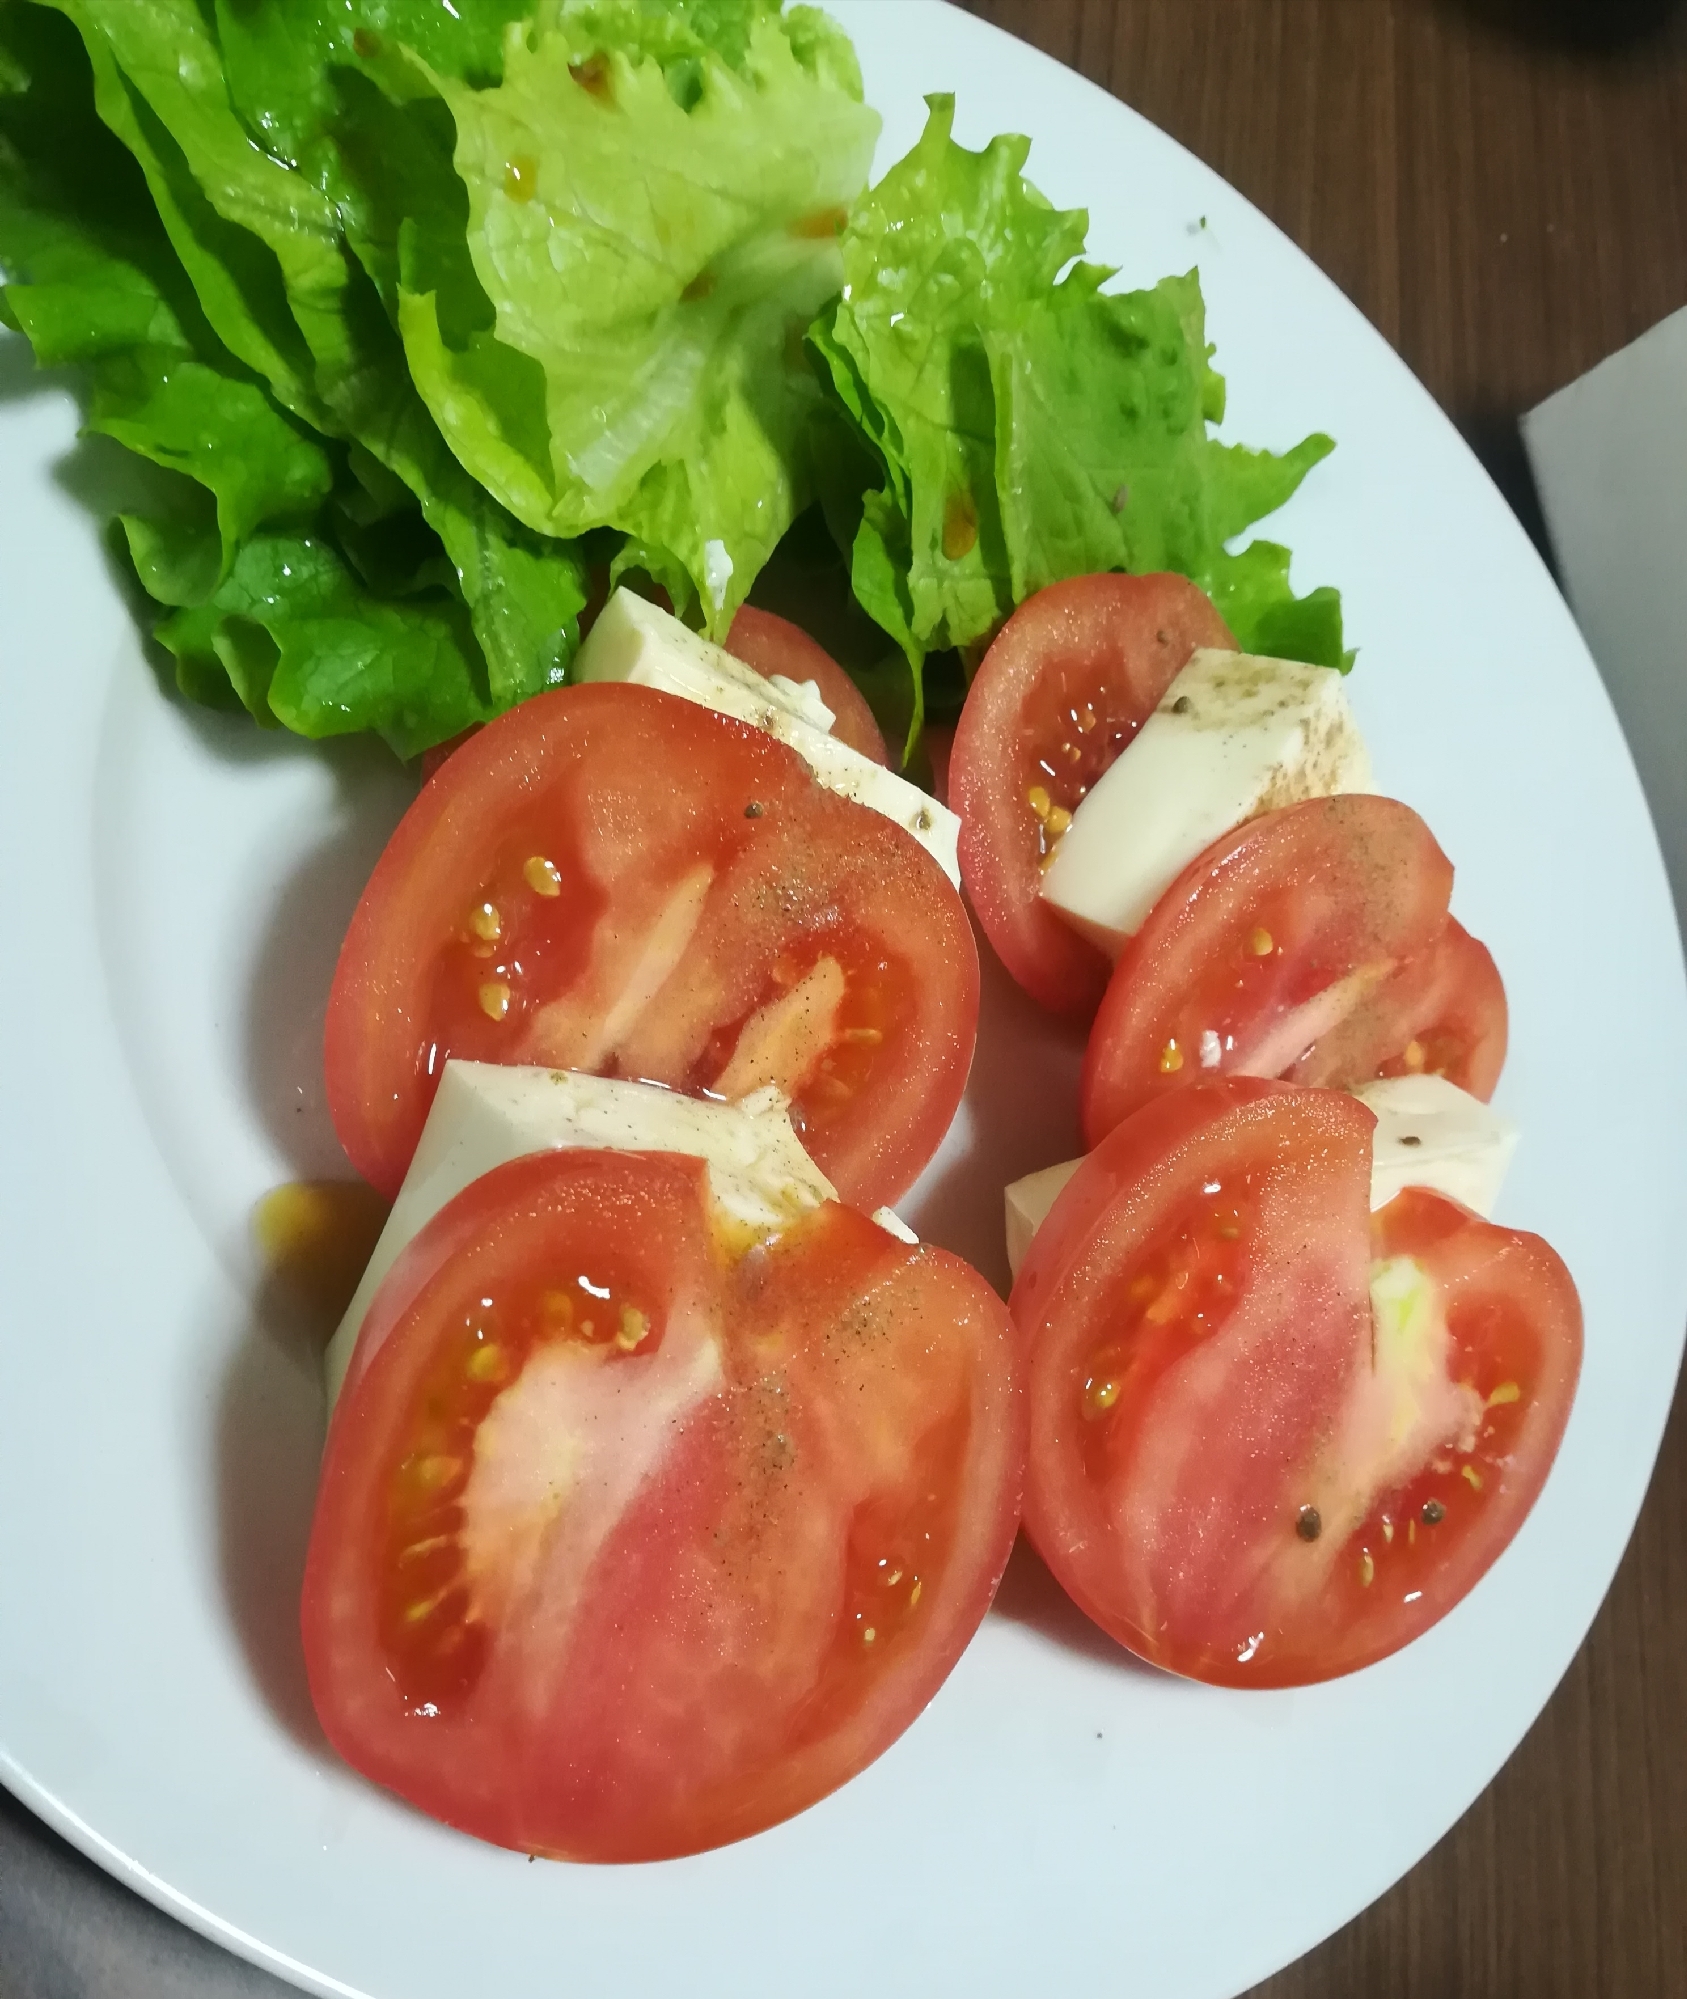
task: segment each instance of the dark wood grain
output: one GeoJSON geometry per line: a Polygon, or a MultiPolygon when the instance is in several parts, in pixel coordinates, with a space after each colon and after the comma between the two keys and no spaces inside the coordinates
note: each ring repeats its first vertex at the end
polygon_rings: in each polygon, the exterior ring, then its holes
{"type": "MultiPolygon", "coordinates": [[[[1257,0],[973,0],[971,8],[1103,84],[1195,151],[1258,204],[1336,279],[1438,397],[1523,511],[1530,501],[1516,430],[1517,415],[1687,301],[1687,28],[1665,0],[1257,0]]],[[[1679,1396],[1651,1493],[1610,1597],[1562,1687],[1496,1783],[1410,1876],[1341,1934],[1257,1990],[1254,1999],[1687,1999],[1687,1408],[1679,1396]]]]}

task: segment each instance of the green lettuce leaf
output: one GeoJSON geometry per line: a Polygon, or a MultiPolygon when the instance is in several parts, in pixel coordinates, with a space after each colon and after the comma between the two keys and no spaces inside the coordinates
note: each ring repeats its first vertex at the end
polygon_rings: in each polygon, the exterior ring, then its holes
{"type": "Polygon", "coordinates": [[[264,150],[302,172],[336,201],[348,190],[337,178],[336,143],[349,110],[373,75],[391,76],[391,56],[401,48],[410,50],[432,69],[479,85],[495,84],[502,73],[505,28],[532,13],[531,0],[454,0],[450,9],[432,0],[215,0],[215,33],[230,104],[264,150]]]}
{"type": "Polygon", "coordinates": [[[320,348],[344,368],[350,359],[342,312],[346,265],[331,204],[309,184],[255,147],[228,105],[216,43],[194,0],[50,0],[78,27],[91,63],[97,113],[139,163],[161,220],[210,324],[225,347],[266,382],[282,405],[321,431],[335,429],[316,385],[320,348]]]}
{"type": "Polygon", "coordinates": [[[306,520],[331,489],[332,465],[320,439],[282,411],[213,334],[162,229],[135,161],[94,116],[88,60],[75,33],[63,21],[32,6],[10,5],[0,12],[0,45],[13,86],[0,99],[0,262],[10,317],[30,340],[39,365],[84,364],[89,378],[88,425],[199,488],[202,505],[182,491],[154,533],[155,593],[181,603],[216,586],[243,539],[265,522],[306,520]],[[186,522],[189,560],[172,559],[165,545],[186,522]],[[210,511],[221,542],[207,557],[199,528],[210,511]]]}
{"type": "MultiPolygon", "coordinates": [[[[362,695],[344,683],[328,708],[288,691],[297,676],[283,672],[281,705],[262,712],[318,735],[358,714],[408,752],[431,729],[444,737],[562,678],[576,642],[585,575],[577,551],[546,542],[514,523],[455,462],[409,382],[397,336],[378,309],[365,323],[359,367],[333,380],[342,433],[363,427],[370,445],[335,446],[279,407],[266,386],[218,337],[168,233],[140,162],[95,113],[96,79],[83,43],[64,20],[14,0],[0,11],[0,38],[9,90],[0,100],[0,256],[11,317],[30,337],[41,363],[83,362],[88,372],[88,422],[180,478],[154,481],[150,507],[121,521],[141,585],[162,605],[191,609],[219,591],[259,528],[289,523],[335,560],[342,612],[352,580],[375,599],[451,588],[470,606],[476,632],[437,602],[419,625],[411,612],[370,612],[376,626],[407,635],[402,672],[388,651],[361,651],[342,636],[330,649],[343,678],[362,660],[371,680],[362,695]],[[440,662],[441,684],[431,701],[416,692],[418,662],[440,662]]],[[[178,656],[180,684],[194,699],[222,700],[251,645],[230,640],[178,656]]],[[[353,265],[347,292],[369,282],[353,265]]],[[[154,132],[153,164],[169,149],[154,132]]]]}
{"type": "Polygon", "coordinates": [[[428,251],[446,232],[408,223],[399,231],[399,322],[412,375],[459,460],[530,529],[567,538],[614,527],[634,543],[624,561],[662,580],[682,609],[699,602],[711,631],[724,631],[754,577],[812,491],[810,434],[820,394],[801,349],[802,330],[842,276],[835,229],[864,182],[879,121],[863,105],[848,45],[816,17],[762,6],[575,4],[547,8],[533,31],[507,41],[502,83],[481,90],[417,64],[452,113],[476,293],[428,251]]]}
{"type": "MultiPolygon", "coordinates": [[[[265,380],[278,400],[324,434],[356,440],[409,488],[452,563],[500,708],[562,680],[576,645],[586,577],[577,549],[534,535],[512,520],[453,458],[408,378],[401,345],[370,279],[344,238],[322,147],[316,153],[322,183],[260,149],[231,99],[219,48],[195,0],[52,0],[77,24],[90,54],[98,113],[138,160],[168,237],[219,340],[265,380]]],[[[300,129],[316,114],[296,106],[300,129]]]]}
{"type": "Polygon", "coordinates": [[[1201,579],[1243,650],[1268,657],[1296,659],[1345,671],[1350,669],[1355,654],[1344,650],[1340,593],[1326,585],[1296,598],[1289,583],[1290,550],[1278,544],[1258,540],[1237,554],[1219,552],[1201,579]]]}
{"type": "Polygon", "coordinates": [[[460,600],[439,590],[392,602],[371,596],[326,536],[263,533],[245,543],[230,573],[208,601],[166,616],[154,636],[176,658],[181,685],[192,688],[221,671],[255,719],[314,739],[373,730],[406,760],[496,712],[484,683],[484,665],[460,600]]]}
{"type": "Polygon", "coordinates": [[[1029,142],[1009,135],[974,153],[952,141],[953,99],[934,96],[922,140],[856,207],[843,238],[844,288],[808,336],[838,410],[870,453],[871,474],[822,478],[819,496],[850,563],[857,599],[906,652],[915,677],[915,734],[921,714],[921,663],[928,652],[977,646],[1029,593],[1072,574],[1177,569],[1216,593],[1245,644],[1269,633],[1281,651],[1341,664],[1339,598],[1330,590],[1296,601],[1279,550],[1228,552],[1226,543],[1284,502],[1332,444],[1316,436],[1282,456],[1217,443],[1208,430],[1223,414],[1223,382],[1210,367],[1200,286],[1194,272],[1130,294],[1105,291],[1111,271],[1081,262],[1088,217],[1056,210],[1022,177],[1029,142]]]}

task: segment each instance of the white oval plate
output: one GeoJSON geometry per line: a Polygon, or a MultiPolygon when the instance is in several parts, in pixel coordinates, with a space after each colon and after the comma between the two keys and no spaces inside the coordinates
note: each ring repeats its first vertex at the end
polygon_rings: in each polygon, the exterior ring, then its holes
{"type": "MultiPolygon", "coordinates": [[[[1091,207],[1092,249],[1139,283],[1199,261],[1232,400],[1228,436],[1280,446],[1325,427],[1341,444],[1282,522],[1301,584],[1339,582],[1362,657],[1351,686],[1383,786],[1422,809],[1458,866],[1457,911],[1494,949],[1513,998],[1513,1048],[1500,1099],[1525,1134],[1500,1218],[1540,1230],[1565,1254],[1587,1305],[1586,1369],[1562,1455],[1533,1517],[1488,1578],[1444,1623],[1404,1653],[1342,1683],[1287,1694],[1223,1694],[1141,1670],[1097,1636],[1025,1562],[933,1707],[874,1768],[796,1821],[734,1848],[675,1864],[603,1870],[530,1863],[447,1832],[357,1779],[325,1749],[305,1695],[294,1617],[321,1415],[313,1366],[264,1299],[246,1242],[252,1201],[281,1179],[341,1169],[322,1108],[317,1050],[323,997],[342,925],[406,789],[382,753],[351,744],[322,754],[160,697],[78,496],[109,474],[60,386],[33,386],[19,341],[0,344],[0,630],[8,711],[0,744],[0,840],[8,971],[0,986],[0,1243],[7,1299],[0,1348],[0,1516],[7,1524],[0,1650],[0,1777],[132,1886],[227,1945],[319,1992],[448,1999],[464,1994],[910,1995],[1114,1989],[1224,1999],[1298,1955],[1376,1896],[1425,1852],[1495,1773],[1562,1674],[1605,1591],[1641,1500],[1676,1374],[1687,1310],[1687,1019],[1680,949],[1652,829],[1614,716],[1564,605],[1506,507],[1425,392],[1329,282],[1217,177],[1104,93],[990,28],[933,3],[837,7],[858,45],[890,161],[917,136],[925,90],[957,89],[966,143],[1012,128],[1034,135],[1033,177],[1056,203],[1091,207]]],[[[1076,1050],[997,980],[969,1106],[906,1213],[999,1276],[1001,1182],[1072,1150],[1076,1050]]]]}

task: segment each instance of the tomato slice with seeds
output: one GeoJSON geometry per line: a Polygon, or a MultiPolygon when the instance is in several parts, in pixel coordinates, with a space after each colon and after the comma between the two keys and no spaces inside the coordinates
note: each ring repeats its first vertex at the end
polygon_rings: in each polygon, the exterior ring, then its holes
{"type": "Polygon", "coordinates": [[[1407,960],[1337,1026],[1326,1031],[1289,1072],[1293,1080],[1316,1086],[1342,1087],[1375,1077],[1422,1073],[1439,1074],[1483,1101],[1490,1100],[1500,1078],[1507,1050],[1509,1019],[1504,986],[1490,951],[1450,917],[1431,949],[1407,960]]]}
{"type": "Polygon", "coordinates": [[[1163,895],[1119,959],[1090,1033],[1082,1080],[1082,1123],[1090,1146],[1145,1103],[1206,1073],[1254,1074],[1335,1088],[1413,1070],[1440,1074],[1484,1100],[1492,1094],[1505,1056],[1507,1011],[1503,986],[1489,953],[1447,916],[1454,869],[1419,815],[1397,800],[1357,794],[1310,800],[1245,822],[1200,854],[1163,895]]]}
{"type": "Polygon", "coordinates": [[[991,645],[971,684],[954,737],[948,774],[949,804],[960,816],[959,857],[964,886],[987,936],[1011,976],[1046,1008],[1073,1016],[1093,1012],[1109,978],[1106,958],[1043,903],[1039,894],[1044,860],[1078,804],[1138,731],[1192,653],[1203,646],[1233,649],[1236,642],[1208,597],[1181,576],[1101,574],[1076,578],[1037,591],[1014,612],[991,645]]]}
{"type": "Polygon", "coordinates": [[[738,610],[725,641],[725,649],[767,679],[777,674],[796,683],[813,682],[834,719],[832,735],[883,767],[890,763],[885,742],[871,707],[849,674],[817,641],[790,620],[746,604],[738,610]]]}
{"type": "Polygon", "coordinates": [[[672,1155],[569,1151],[518,1159],[473,1183],[412,1242],[371,1305],[330,1430],[304,1585],[302,1624],[312,1695],[329,1738],[352,1765],[446,1822],[504,1846],[585,1860],[639,1860],[691,1852],[749,1835],[809,1805],[876,1757],[929,1702],[985,1613],[1015,1537],[1024,1446],[1018,1342],[1004,1305],[973,1270],[945,1251],[906,1245],[858,1213],[829,1203],[773,1241],[740,1254],[718,1226],[702,1161],[672,1155]]]}
{"type": "Polygon", "coordinates": [[[977,1027],[978,959],[963,904],[939,866],[900,826],[820,787],[798,756],[760,732],[655,690],[608,684],[541,694],[485,727],[436,774],[406,814],[372,875],[346,936],[329,1001],[326,1036],[328,1101],[353,1166],[389,1196],[400,1185],[447,1057],[609,1073],[733,1099],[773,1082],[792,1096],[805,1145],[845,1198],[869,1209],[894,1200],[917,1176],[943,1138],[963,1091],[977,1027]]]}
{"type": "Polygon", "coordinates": [[[1013,1292],[1012,1311],[1030,1350],[1031,1434],[1025,1524],[1052,1571],[1093,1621],[1138,1655],[1185,1676],[1235,1686],[1297,1685],[1357,1670],[1410,1642],[1468,1593],[1509,1542],[1539,1494],[1563,1434],[1580,1371],[1581,1309],[1566,1267],[1540,1238],[1497,1227],[1429,1190],[1409,1189],[1374,1218],[1367,1213],[1373,1116],[1352,1096],[1240,1077],[1205,1081],[1149,1103],[1088,1157],[1037,1234],[1013,1292]]]}

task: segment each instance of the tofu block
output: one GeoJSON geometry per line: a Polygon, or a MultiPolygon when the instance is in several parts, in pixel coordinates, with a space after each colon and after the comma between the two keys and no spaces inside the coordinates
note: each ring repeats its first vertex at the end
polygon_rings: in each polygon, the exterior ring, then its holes
{"type": "Polygon", "coordinates": [[[512,1159],[545,1150],[576,1147],[677,1152],[707,1159],[713,1196],[727,1216],[755,1236],[770,1235],[836,1195],[831,1185],[803,1149],[790,1124],[787,1098],[771,1086],[731,1104],[688,1097],[656,1086],[534,1067],[448,1062],[408,1173],[362,1279],[326,1352],[325,1369],[330,1405],[336,1399],[365,1314],[381,1282],[408,1243],[443,1207],[475,1179],[512,1159]]]}
{"type": "Polygon", "coordinates": [[[1245,820],[1307,798],[1374,789],[1369,756],[1350,709],[1341,675],[1331,669],[1203,648],[1191,657],[1144,726],[1077,807],[1042,876],[1041,895],[1072,926],[1115,959],[1177,875],[1214,841],[1245,820]]]}
{"type": "Polygon", "coordinates": [[[1373,1144],[1372,1208],[1381,1208],[1408,1186],[1429,1186],[1487,1217],[1491,1215],[1517,1146],[1517,1128],[1492,1109],[1440,1076],[1424,1074],[1382,1079],[1359,1086],[1354,1092],[1376,1114],[1378,1122],[1373,1144]]]}
{"type": "Polygon", "coordinates": [[[1007,1256],[1011,1273],[1016,1278],[1032,1239],[1064,1187],[1082,1163],[1081,1159],[1060,1163],[1038,1171],[1010,1184],[1004,1191],[1007,1256]]]}
{"type": "MultiPolygon", "coordinates": [[[[1488,1106],[1439,1076],[1416,1075],[1383,1079],[1360,1086],[1353,1092],[1376,1114],[1370,1202],[1373,1210],[1382,1208],[1407,1186],[1426,1186],[1490,1217],[1517,1145],[1517,1129],[1488,1106]]],[[[1048,1167],[1008,1185],[1004,1195],[1008,1261],[1015,1278],[1034,1235],[1082,1160],[1073,1160],[1048,1167]]]]}
{"type": "Polygon", "coordinates": [[[823,786],[896,822],[930,852],[958,888],[958,817],[919,788],[830,735],[833,718],[812,682],[795,683],[779,675],[768,680],[658,607],[622,587],[607,602],[576,658],[573,677],[580,682],[620,682],[657,688],[761,729],[799,753],[823,786]]]}

